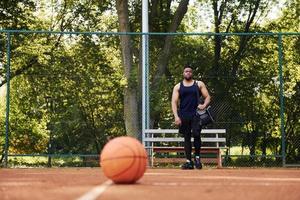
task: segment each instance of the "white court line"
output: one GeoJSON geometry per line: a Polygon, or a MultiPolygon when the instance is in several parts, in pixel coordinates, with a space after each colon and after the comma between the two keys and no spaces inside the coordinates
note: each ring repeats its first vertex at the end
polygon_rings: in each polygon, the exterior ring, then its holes
{"type": "Polygon", "coordinates": [[[170,173],[156,172],[147,172],[143,174],[146,175],[174,175],[174,173],[170,173]]]}
{"type": "MultiPolygon", "coordinates": [[[[216,182],[212,183],[205,183],[207,182],[203,183],[199,182],[194,183],[190,182],[192,183],[186,182],[155,182],[151,185],[156,186],[222,186],[226,184],[227,185],[229,184],[227,183],[220,183],[216,182]]],[[[242,186],[242,184],[238,183],[239,184],[235,183],[229,183],[230,186],[235,185],[242,186]]],[[[249,183],[246,184],[250,186],[251,184],[247,184],[249,183]]],[[[252,185],[256,185],[257,184],[252,184],[252,185]]]]}
{"type": "Polygon", "coordinates": [[[185,176],[180,178],[189,179],[218,179],[235,180],[240,180],[257,181],[279,181],[284,182],[289,181],[296,182],[300,182],[300,178],[283,178],[285,177],[280,178],[276,178],[260,177],[261,178],[255,177],[243,177],[225,176],[201,176],[189,177],[185,176]]]}
{"type": "Polygon", "coordinates": [[[294,183],[276,182],[231,182],[227,183],[217,182],[179,182],[155,182],[149,185],[158,186],[176,186],[174,187],[183,186],[225,186],[223,185],[230,186],[285,186],[294,185],[294,183]]]}
{"type": "Polygon", "coordinates": [[[113,182],[110,180],[107,181],[100,185],[95,187],[77,199],[75,200],[95,200],[110,186],[113,182]]]}
{"type": "Polygon", "coordinates": [[[284,182],[288,181],[295,182],[300,182],[300,178],[293,178],[281,177],[283,178],[278,177],[274,178],[270,177],[250,177],[226,176],[201,176],[203,175],[197,176],[181,176],[181,174],[169,173],[155,173],[150,172],[144,174],[147,175],[174,175],[177,177],[175,178],[193,179],[210,179],[214,180],[218,179],[233,180],[238,180],[257,181],[279,181],[284,182]]]}

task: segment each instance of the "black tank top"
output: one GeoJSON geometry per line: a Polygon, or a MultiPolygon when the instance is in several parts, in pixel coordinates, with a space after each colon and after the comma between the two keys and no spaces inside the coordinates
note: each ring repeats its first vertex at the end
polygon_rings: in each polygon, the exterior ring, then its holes
{"type": "Polygon", "coordinates": [[[192,86],[184,86],[182,81],[180,84],[179,93],[180,104],[179,109],[179,114],[180,118],[188,119],[192,119],[195,115],[198,104],[197,94],[197,90],[199,90],[196,80],[192,86]]]}

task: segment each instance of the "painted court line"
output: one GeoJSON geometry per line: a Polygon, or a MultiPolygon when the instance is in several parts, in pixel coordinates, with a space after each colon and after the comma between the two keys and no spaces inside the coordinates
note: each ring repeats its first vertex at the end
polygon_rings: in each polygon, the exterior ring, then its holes
{"type": "Polygon", "coordinates": [[[145,175],[173,175],[179,178],[190,179],[210,179],[214,180],[218,179],[233,180],[238,180],[257,181],[270,181],[289,182],[300,182],[300,178],[296,178],[290,177],[292,178],[286,177],[253,177],[235,176],[209,176],[205,175],[193,176],[181,176],[181,174],[170,173],[166,173],[162,172],[163,173],[157,172],[159,173],[155,173],[147,172],[149,173],[145,173],[145,175]]]}
{"type": "Polygon", "coordinates": [[[149,185],[158,186],[166,186],[170,187],[172,186],[176,187],[181,186],[206,186],[204,187],[211,186],[213,187],[218,186],[222,186],[220,187],[227,186],[288,186],[293,185],[296,183],[277,182],[228,182],[230,183],[226,182],[191,182],[155,182],[149,185]]]}
{"type": "Polygon", "coordinates": [[[257,177],[244,177],[226,176],[203,176],[189,177],[185,176],[180,178],[189,179],[218,179],[235,180],[239,180],[256,181],[274,181],[287,182],[291,181],[292,182],[300,182],[300,178],[287,178],[283,177],[281,178],[277,177],[279,178],[257,177]]]}
{"type": "Polygon", "coordinates": [[[174,173],[173,174],[171,173],[157,172],[147,172],[143,174],[146,175],[173,175],[174,173]]]}
{"type": "Polygon", "coordinates": [[[113,182],[110,180],[107,181],[100,185],[95,187],[77,199],[75,200],[94,200],[98,198],[113,182]]]}

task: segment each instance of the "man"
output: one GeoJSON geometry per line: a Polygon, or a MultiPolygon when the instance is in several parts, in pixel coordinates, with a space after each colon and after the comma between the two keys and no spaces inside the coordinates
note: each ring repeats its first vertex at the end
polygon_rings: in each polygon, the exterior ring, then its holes
{"type": "Polygon", "coordinates": [[[174,116],[175,120],[175,124],[179,126],[179,131],[184,137],[184,146],[186,159],[186,163],[182,165],[182,169],[194,169],[194,163],[195,161],[195,166],[197,169],[201,169],[202,165],[200,161],[200,153],[201,143],[200,136],[201,128],[197,122],[196,117],[195,119],[197,109],[203,110],[207,107],[210,102],[210,96],[207,89],[205,85],[202,81],[195,81],[192,77],[192,69],[190,65],[185,65],[183,73],[184,80],[174,86],[172,97],[172,109],[174,116]],[[195,153],[194,162],[192,161],[192,155],[191,157],[192,150],[191,137],[193,133],[194,141],[195,153]],[[199,103],[199,98],[201,95],[204,100],[203,104],[199,103]],[[178,108],[178,103],[180,100],[179,111],[178,108]]]}

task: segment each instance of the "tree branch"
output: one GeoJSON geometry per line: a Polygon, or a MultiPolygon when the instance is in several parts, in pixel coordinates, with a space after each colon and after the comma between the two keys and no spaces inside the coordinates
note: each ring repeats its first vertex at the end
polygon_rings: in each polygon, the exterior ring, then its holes
{"type": "MultiPolygon", "coordinates": [[[[234,78],[237,74],[237,72],[241,61],[243,57],[243,54],[246,48],[248,42],[250,38],[249,36],[241,36],[239,47],[239,48],[234,57],[233,62],[231,74],[234,78]]],[[[250,5],[250,8],[249,13],[247,21],[245,25],[244,32],[249,32],[250,28],[251,25],[259,8],[260,2],[260,0],[256,0],[253,11],[250,5]]]]}
{"type": "MultiPolygon", "coordinates": [[[[169,60],[170,55],[172,46],[172,42],[173,38],[172,36],[166,36],[163,48],[159,56],[157,63],[157,70],[154,77],[152,81],[152,91],[157,91],[159,87],[161,78],[166,72],[167,67],[169,60]]],[[[176,32],[176,31],[182,20],[186,12],[187,12],[189,0],[182,0],[177,8],[170,25],[168,28],[168,32],[176,32]]],[[[153,126],[153,122],[157,119],[159,119],[160,112],[155,112],[154,114],[154,118],[151,119],[151,123],[153,126]]]]}
{"type": "MultiPolygon", "coordinates": [[[[169,59],[169,58],[171,51],[173,36],[166,36],[163,49],[162,50],[159,56],[157,64],[158,68],[153,80],[153,87],[154,91],[156,90],[159,84],[159,80],[164,73],[165,75],[165,73],[169,59]]],[[[177,8],[171,23],[168,29],[168,32],[176,32],[176,31],[182,20],[184,16],[187,11],[187,7],[189,2],[189,0],[182,0],[177,8]]]]}
{"type": "MultiPolygon", "coordinates": [[[[38,56],[34,56],[28,60],[26,65],[15,71],[10,73],[10,80],[11,80],[17,76],[21,75],[22,74],[31,68],[36,64],[38,63],[38,56]]],[[[75,18],[77,18],[80,12],[77,12],[77,14],[73,16],[75,17],[69,18],[64,24],[65,20],[62,20],[61,23],[60,28],[62,29],[59,31],[64,31],[67,27],[71,25],[75,18]]],[[[44,55],[52,55],[54,50],[61,44],[61,41],[63,34],[60,34],[54,44],[48,52],[44,52],[44,55]]],[[[7,83],[7,78],[6,78],[0,83],[0,87],[7,83]]],[[[48,44],[51,40],[51,35],[49,34],[45,43],[48,44]]],[[[64,5],[64,12],[66,9],[66,2],[64,5]]]]}

